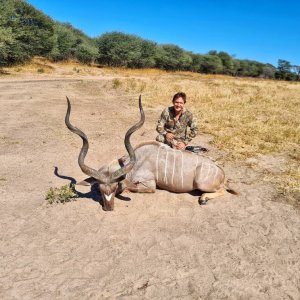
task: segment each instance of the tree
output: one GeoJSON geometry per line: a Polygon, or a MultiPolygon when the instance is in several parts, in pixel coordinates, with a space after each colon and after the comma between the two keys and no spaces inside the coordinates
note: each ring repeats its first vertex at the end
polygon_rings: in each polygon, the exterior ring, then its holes
{"type": "Polygon", "coordinates": [[[125,34],[120,32],[113,32],[104,34],[95,40],[99,48],[98,62],[104,64],[111,66],[127,67],[132,68],[137,68],[150,67],[154,66],[154,60],[156,44],[152,42],[142,39],[134,35],[125,34]]]}
{"type": "Polygon", "coordinates": [[[199,73],[201,72],[201,68],[203,61],[203,56],[204,55],[196,54],[191,53],[190,55],[192,59],[191,67],[191,71],[195,72],[199,72],[199,73]]]}
{"type": "Polygon", "coordinates": [[[98,48],[94,39],[92,39],[85,35],[85,34],[68,23],[62,23],[56,22],[54,28],[54,36],[53,34],[54,45],[51,52],[48,57],[55,61],[71,59],[76,59],[83,63],[91,63],[95,61],[98,56],[98,48]]]}
{"type": "Polygon", "coordinates": [[[151,68],[155,66],[155,57],[156,47],[156,43],[146,40],[144,40],[140,39],[140,56],[136,63],[135,67],[142,68],[151,68]]]}
{"type": "Polygon", "coordinates": [[[223,67],[223,74],[233,75],[234,73],[234,62],[233,58],[227,53],[222,51],[217,54],[220,59],[221,59],[223,67]]]}
{"type": "Polygon", "coordinates": [[[160,68],[161,69],[172,71],[179,70],[189,70],[191,69],[192,59],[191,55],[178,46],[170,44],[166,44],[158,47],[156,53],[156,67],[160,68]]]}
{"type": "Polygon", "coordinates": [[[220,58],[218,56],[212,55],[204,55],[203,58],[201,65],[200,71],[203,73],[214,74],[219,74],[222,72],[223,68],[222,62],[220,58]]]}
{"type": "Polygon", "coordinates": [[[300,66],[296,65],[293,65],[292,68],[293,72],[299,76],[300,74],[300,66]]]}
{"type": "Polygon", "coordinates": [[[283,60],[284,59],[279,59],[278,62],[277,71],[275,74],[275,78],[277,79],[290,80],[294,80],[293,72],[292,74],[291,71],[292,66],[289,61],[283,60]]]}
{"type": "Polygon", "coordinates": [[[29,59],[35,55],[39,55],[43,56],[50,52],[53,46],[53,21],[48,17],[24,1],[19,0],[0,0],[0,7],[1,12],[0,23],[0,47],[1,65],[10,65],[16,63],[21,63],[29,59]]]}
{"type": "Polygon", "coordinates": [[[12,54],[11,53],[11,46],[12,44],[15,40],[12,33],[12,28],[7,26],[7,21],[8,23],[9,18],[13,13],[14,9],[13,8],[13,4],[14,3],[10,2],[5,3],[5,1],[1,0],[0,3],[1,14],[0,15],[0,67],[3,66],[9,65],[10,58],[12,54]]]}
{"type": "Polygon", "coordinates": [[[98,49],[95,47],[87,43],[82,43],[76,47],[75,52],[75,56],[80,62],[85,63],[87,64],[92,63],[97,59],[98,55],[98,49]]]}
{"type": "Polygon", "coordinates": [[[56,23],[53,37],[54,39],[54,45],[51,52],[48,57],[55,61],[64,60],[75,57],[74,52],[75,54],[75,49],[77,40],[76,35],[68,28],[62,24],[58,23],[56,23]]]}
{"type": "Polygon", "coordinates": [[[279,59],[278,62],[278,66],[277,68],[279,72],[289,72],[291,71],[291,67],[292,67],[290,63],[290,62],[287,61],[282,59],[279,59]]]}
{"type": "Polygon", "coordinates": [[[244,76],[257,77],[262,75],[263,73],[263,69],[265,65],[256,61],[246,60],[239,60],[239,64],[238,68],[236,72],[237,76],[244,76]]]}
{"type": "Polygon", "coordinates": [[[273,65],[269,64],[268,64],[264,65],[264,66],[262,70],[262,76],[263,78],[267,78],[271,79],[275,78],[275,75],[276,69],[273,65]]]}
{"type": "Polygon", "coordinates": [[[214,50],[210,50],[207,54],[208,55],[213,55],[217,56],[218,55],[218,51],[214,50]]]}

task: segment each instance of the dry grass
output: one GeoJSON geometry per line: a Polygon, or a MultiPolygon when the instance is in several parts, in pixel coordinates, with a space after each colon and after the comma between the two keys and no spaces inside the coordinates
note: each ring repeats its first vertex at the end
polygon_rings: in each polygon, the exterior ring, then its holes
{"type": "MultiPolygon", "coordinates": [[[[299,195],[300,191],[300,120],[299,116],[300,110],[300,84],[267,80],[247,78],[235,78],[223,76],[210,76],[180,72],[170,73],[159,71],[145,70],[139,78],[134,77],[142,70],[134,70],[129,78],[117,78],[113,80],[118,83],[112,88],[122,89],[124,93],[138,94],[142,93],[144,97],[144,103],[149,107],[165,106],[171,99],[172,95],[178,91],[185,91],[188,96],[188,105],[194,112],[199,120],[200,131],[214,135],[214,145],[225,152],[224,159],[239,160],[245,160],[260,154],[268,155],[283,154],[288,157],[287,170],[278,175],[268,172],[264,175],[264,179],[275,183],[279,191],[286,195],[292,194],[299,195]]],[[[129,71],[117,70],[119,75],[126,75],[129,71]]]]}
{"type": "Polygon", "coordinates": [[[9,137],[5,136],[0,136],[0,146],[1,144],[4,145],[11,145],[18,144],[19,142],[9,137]]]}
{"type": "MultiPolygon", "coordinates": [[[[96,66],[88,66],[73,62],[54,64],[44,60],[36,59],[28,66],[21,66],[23,72],[37,72],[38,67],[62,75],[69,75],[84,76],[88,75],[105,76],[111,79],[111,84],[107,86],[107,90],[117,91],[125,95],[137,96],[142,93],[145,107],[162,107],[171,102],[172,95],[179,91],[185,91],[188,96],[187,106],[191,108],[199,120],[200,131],[214,135],[214,145],[225,152],[224,159],[241,160],[254,157],[258,154],[269,155],[282,154],[288,156],[287,169],[279,174],[265,173],[264,179],[275,183],[283,194],[294,194],[299,198],[300,186],[300,120],[299,116],[300,110],[300,83],[285,82],[247,78],[236,78],[219,75],[204,75],[187,72],[168,72],[150,69],[142,70],[132,70],[117,68],[100,68],[96,66]]],[[[5,70],[12,73],[13,69],[5,70]]]]}

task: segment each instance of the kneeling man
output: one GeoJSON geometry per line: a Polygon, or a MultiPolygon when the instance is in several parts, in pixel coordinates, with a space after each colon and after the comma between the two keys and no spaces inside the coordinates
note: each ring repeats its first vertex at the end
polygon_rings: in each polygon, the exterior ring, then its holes
{"type": "Polygon", "coordinates": [[[184,107],[186,100],[186,93],[180,92],[174,95],[172,100],[173,106],[164,109],[161,115],[157,125],[156,129],[159,134],[156,139],[158,141],[166,144],[172,147],[180,150],[184,150],[190,141],[196,136],[198,131],[197,122],[192,113],[184,107]],[[188,132],[188,128],[190,129],[188,132]]]}

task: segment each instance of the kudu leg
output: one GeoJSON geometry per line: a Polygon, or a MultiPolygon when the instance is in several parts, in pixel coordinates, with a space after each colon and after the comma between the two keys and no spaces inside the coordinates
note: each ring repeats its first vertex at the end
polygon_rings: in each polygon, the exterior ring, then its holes
{"type": "Polygon", "coordinates": [[[226,190],[223,188],[221,188],[215,192],[209,193],[204,193],[199,197],[200,203],[201,204],[205,204],[207,200],[213,199],[217,197],[222,196],[226,193],[226,190]]]}
{"type": "Polygon", "coordinates": [[[126,185],[125,191],[126,190],[131,192],[142,193],[154,193],[156,189],[156,184],[154,180],[149,180],[151,181],[146,181],[140,182],[142,181],[132,182],[128,182],[126,185]]]}

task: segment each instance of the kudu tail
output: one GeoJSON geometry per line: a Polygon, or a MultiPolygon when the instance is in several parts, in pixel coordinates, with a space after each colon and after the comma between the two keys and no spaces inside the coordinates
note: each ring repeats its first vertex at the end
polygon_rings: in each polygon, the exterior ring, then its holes
{"type": "Polygon", "coordinates": [[[238,192],[232,189],[228,188],[226,188],[226,190],[229,194],[230,193],[234,195],[240,195],[238,192]]]}
{"type": "Polygon", "coordinates": [[[233,180],[227,179],[226,178],[224,185],[225,190],[229,193],[238,196],[236,195],[240,195],[240,193],[230,187],[230,182],[233,180]]]}

